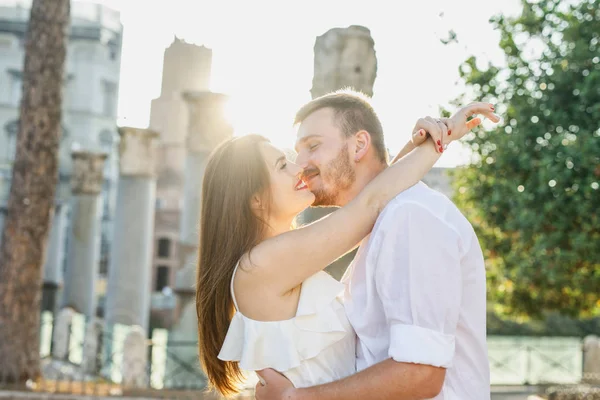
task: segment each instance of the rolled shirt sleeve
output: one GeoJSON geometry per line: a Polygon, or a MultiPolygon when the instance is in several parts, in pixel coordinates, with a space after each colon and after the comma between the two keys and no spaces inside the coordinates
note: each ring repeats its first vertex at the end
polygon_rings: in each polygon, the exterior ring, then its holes
{"type": "Polygon", "coordinates": [[[375,276],[377,292],[382,302],[390,336],[389,356],[398,362],[414,363],[446,368],[451,367],[455,351],[455,334],[460,312],[462,278],[460,258],[460,236],[449,224],[429,210],[416,203],[408,202],[399,205],[382,221],[376,235],[375,276]]]}

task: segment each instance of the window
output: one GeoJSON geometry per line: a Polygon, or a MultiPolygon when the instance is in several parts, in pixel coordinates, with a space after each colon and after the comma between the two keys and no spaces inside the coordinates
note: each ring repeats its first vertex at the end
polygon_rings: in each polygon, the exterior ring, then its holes
{"type": "Polygon", "coordinates": [[[166,266],[158,266],[157,269],[157,275],[156,280],[155,291],[159,292],[163,290],[164,288],[169,286],[169,280],[170,268],[166,266]]]}
{"type": "Polygon", "coordinates": [[[115,83],[107,81],[103,81],[103,107],[102,111],[104,115],[109,116],[116,116],[117,89],[117,85],[115,83]]]}
{"type": "Polygon", "coordinates": [[[158,257],[163,258],[168,258],[170,257],[171,249],[171,240],[166,238],[162,238],[158,240],[158,257]]]}
{"type": "Polygon", "coordinates": [[[112,209],[111,204],[111,186],[109,181],[105,178],[102,190],[103,206],[102,219],[106,221],[110,220],[112,216],[111,213],[112,209]]]}
{"type": "Polygon", "coordinates": [[[74,86],[75,78],[74,74],[68,74],[65,79],[63,83],[63,110],[69,110],[73,107],[74,86]]]}
{"type": "Polygon", "coordinates": [[[7,149],[8,151],[7,158],[9,162],[10,163],[14,162],[16,154],[16,148],[17,136],[16,134],[8,133],[7,139],[8,143],[7,149]]]}
{"type": "Polygon", "coordinates": [[[111,39],[107,44],[108,48],[109,58],[112,61],[116,61],[118,58],[119,48],[119,44],[115,39],[111,39]]]}
{"type": "Polygon", "coordinates": [[[4,128],[5,130],[7,142],[7,152],[5,156],[9,162],[13,163],[15,158],[16,152],[16,147],[18,128],[18,121],[13,121],[6,124],[4,128]]]}
{"type": "Polygon", "coordinates": [[[99,274],[103,276],[108,276],[109,259],[110,247],[110,243],[106,235],[103,231],[101,234],[100,259],[99,274]]]}
{"type": "Polygon", "coordinates": [[[112,132],[108,130],[103,130],[99,136],[99,140],[102,152],[107,154],[108,156],[104,164],[104,179],[111,180],[113,177],[113,147],[114,140],[112,132]]]}
{"type": "Polygon", "coordinates": [[[10,79],[10,83],[9,102],[11,105],[18,106],[20,105],[22,94],[22,73],[19,71],[11,70],[9,71],[10,79]]]}

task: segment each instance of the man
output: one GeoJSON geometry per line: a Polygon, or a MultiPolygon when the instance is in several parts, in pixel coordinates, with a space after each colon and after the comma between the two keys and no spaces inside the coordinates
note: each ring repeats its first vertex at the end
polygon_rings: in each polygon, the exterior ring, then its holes
{"type": "MultiPolygon", "coordinates": [[[[356,256],[342,280],[345,284],[344,302],[347,314],[357,334],[356,374],[342,380],[310,388],[296,389],[282,376],[272,370],[260,371],[264,384],[257,385],[256,397],[260,400],[281,399],[407,399],[482,400],[490,398],[489,375],[486,341],[486,294],[484,261],[477,238],[470,224],[450,200],[420,182],[399,195],[385,207],[369,237],[363,240],[356,256]]],[[[299,110],[296,116],[298,127],[296,147],[298,164],[302,166],[309,189],[315,194],[314,206],[343,206],[353,199],[365,185],[387,167],[387,155],[381,123],[367,99],[357,93],[344,91],[329,94],[311,101],[299,110]]],[[[452,126],[446,127],[442,121],[427,118],[418,122],[415,133],[423,128],[433,136],[439,146],[443,146],[441,134],[451,134],[452,126]]],[[[468,108],[463,119],[478,111],[495,122],[499,120],[490,104],[483,112],[480,106],[468,108]]],[[[411,150],[410,145],[403,153],[411,150]]]]}

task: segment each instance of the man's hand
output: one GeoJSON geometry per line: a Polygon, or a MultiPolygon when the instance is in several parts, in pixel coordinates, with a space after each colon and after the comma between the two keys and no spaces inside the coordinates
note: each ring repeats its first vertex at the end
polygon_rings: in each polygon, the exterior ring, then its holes
{"type": "Polygon", "coordinates": [[[260,400],[292,400],[295,389],[293,385],[286,377],[271,369],[265,369],[257,372],[261,381],[256,385],[255,392],[255,399],[260,400]]]}
{"type": "Polygon", "coordinates": [[[413,130],[412,142],[417,146],[425,142],[429,134],[436,143],[438,152],[443,152],[444,147],[450,142],[461,139],[467,133],[477,126],[481,124],[482,119],[477,117],[467,121],[468,118],[476,114],[481,114],[496,123],[501,119],[494,113],[495,109],[491,103],[475,102],[461,108],[453,115],[449,118],[434,119],[430,117],[419,119],[413,130]]]}

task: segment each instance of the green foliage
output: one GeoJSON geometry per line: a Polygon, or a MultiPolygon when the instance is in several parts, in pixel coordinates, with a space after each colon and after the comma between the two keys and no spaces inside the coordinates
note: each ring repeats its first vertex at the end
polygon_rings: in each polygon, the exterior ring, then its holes
{"type": "Polygon", "coordinates": [[[454,174],[457,203],[475,226],[485,252],[490,300],[496,305],[496,311],[502,314],[539,317],[546,311],[554,311],[571,316],[598,316],[600,308],[600,0],[570,1],[546,0],[523,0],[523,13],[515,19],[498,16],[491,21],[501,33],[500,45],[506,56],[506,66],[481,68],[473,56],[460,66],[461,76],[477,100],[493,102],[505,122],[491,131],[479,130],[467,144],[473,151],[473,163],[468,167],[457,169],[454,174]]]}
{"type": "Polygon", "coordinates": [[[582,338],[591,335],[597,335],[600,330],[600,318],[584,319],[578,319],[572,318],[555,313],[550,313],[546,315],[541,319],[531,320],[517,320],[504,317],[493,312],[488,312],[487,319],[487,334],[501,336],[537,336],[580,337],[582,338]]]}

